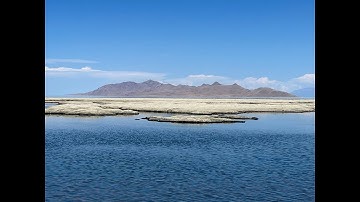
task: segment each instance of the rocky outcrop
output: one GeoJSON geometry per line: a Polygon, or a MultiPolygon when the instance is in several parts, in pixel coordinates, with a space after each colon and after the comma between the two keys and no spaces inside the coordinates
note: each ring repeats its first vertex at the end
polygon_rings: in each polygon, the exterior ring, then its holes
{"type": "Polygon", "coordinates": [[[154,116],[146,117],[142,118],[145,119],[149,121],[165,122],[180,123],[237,123],[245,123],[245,121],[241,120],[228,118],[224,118],[208,115],[176,115],[174,116],[165,117],[163,116],[154,116]]]}
{"type": "Polygon", "coordinates": [[[258,118],[256,117],[248,117],[240,115],[234,114],[221,114],[217,115],[213,115],[214,117],[225,118],[233,119],[248,120],[258,120],[258,118]]]}

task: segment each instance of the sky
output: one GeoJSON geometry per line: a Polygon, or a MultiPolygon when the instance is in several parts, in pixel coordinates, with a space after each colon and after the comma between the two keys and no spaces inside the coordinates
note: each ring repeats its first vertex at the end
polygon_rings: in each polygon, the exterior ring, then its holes
{"type": "Polygon", "coordinates": [[[193,85],[210,84],[217,81],[224,85],[236,83],[247,88],[268,87],[289,92],[302,88],[315,87],[315,41],[314,0],[147,0],[45,0],[45,96],[57,96],[92,91],[105,84],[129,81],[141,82],[152,79],[163,83],[193,85]]]}

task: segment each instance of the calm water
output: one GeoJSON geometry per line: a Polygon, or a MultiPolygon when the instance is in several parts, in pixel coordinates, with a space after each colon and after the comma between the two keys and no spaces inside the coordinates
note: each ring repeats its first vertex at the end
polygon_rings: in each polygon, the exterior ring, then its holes
{"type": "Polygon", "coordinates": [[[249,114],[249,116],[257,116],[260,120],[252,120],[245,123],[195,125],[152,122],[134,119],[148,115],[91,118],[79,117],[46,116],[46,156],[45,189],[46,201],[311,201],[315,200],[314,175],[315,171],[314,160],[315,145],[314,140],[314,113],[302,114],[249,114]]]}

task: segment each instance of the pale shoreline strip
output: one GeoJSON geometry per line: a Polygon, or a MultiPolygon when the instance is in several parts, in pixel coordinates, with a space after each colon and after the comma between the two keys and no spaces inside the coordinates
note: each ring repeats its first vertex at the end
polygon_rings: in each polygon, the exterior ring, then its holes
{"type": "MultiPolygon", "coordinates": [[[[58,115],[72,115],[95,116],[131,115],[136,115],[140,112],[147,112],[166,113],[194,115],[201,115],[204,117],[200,117],[202,122],[206,122],[206,115],[213,115],[209,118],[208,116],[209,122],[218,122],[214,119],[220,120],[226,118],[235,119],[235,117],[224,117],[224,115],[260,112],[285,113],[294,113],[315,112],[315,100],[303,99],[229,99],[193,99],[159,98],[46,98],[45,103],[58,103],[57,105],[51,106],[45,109],[45,114],[49,115],[53,114],[58,115]],[[216,116],[214,115],[222,115],[222,117],[216,116]]],[[[177,118],[175,119],[168,119],[171,120],[180,120],[177,118]]],[[[198,119],[192,119],[196,121],[198,119]]]]}

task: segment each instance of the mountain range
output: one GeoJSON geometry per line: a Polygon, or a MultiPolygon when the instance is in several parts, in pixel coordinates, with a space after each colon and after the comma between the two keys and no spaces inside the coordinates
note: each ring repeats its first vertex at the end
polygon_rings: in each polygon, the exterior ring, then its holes
{"type": "Polygon", "coordinates": [[[102,86],[95,90],[89,92],[83,93],[78,94],[80,95],[93,96],[116,97],[157,97],[161,98],[165,97],[182,98],[229,98],[252,97],[297,97],[294,95],[286,92],[280,91],[265,87],[263,87],[252,90],[244,88],[239,85],[235,83],[231,85],[223,85],[215,81],[213,84],[203,84],[200,86],[178,85],[177,86],[170,84],[164,84],[153,80],[149,80],[144,82],[140,83],[130,81],[119,83],[113,84],[109,84],[102,86]]]}

